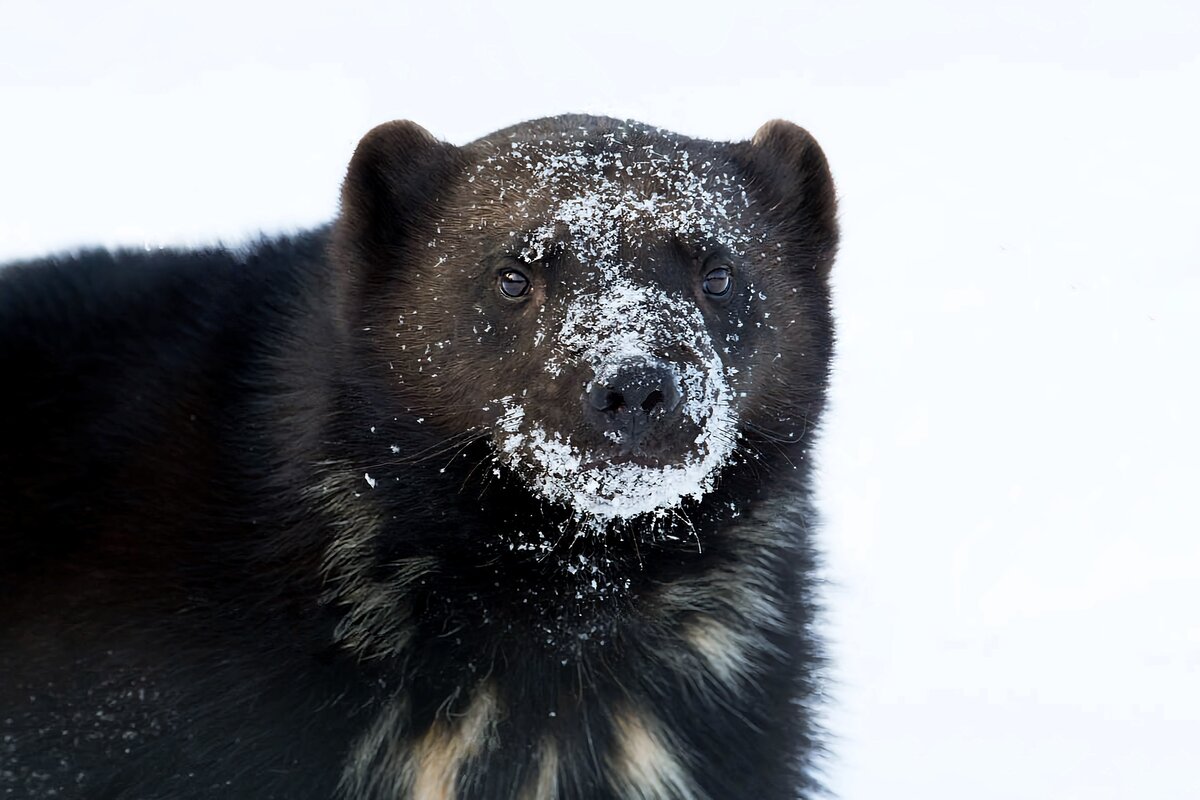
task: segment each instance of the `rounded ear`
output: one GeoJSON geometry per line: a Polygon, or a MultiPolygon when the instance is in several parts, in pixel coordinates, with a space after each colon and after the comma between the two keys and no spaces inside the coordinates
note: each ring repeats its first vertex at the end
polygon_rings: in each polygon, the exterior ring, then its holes
{"type": "Polygon", "coordinates": [[[422,127],[410,121],[400,120],[382,124],[369,131],[359,143],[351,160],[342,188],[340,213],[337,225],[337,239],[356,249],[399,246],[423,216],[429,216],[437,204],[439,192],[449,175],[459,149],[438,140],[422,127]]]}
{"type": "Polygon", "coordinates": [[[333,287],[342,320],[359,318],[379,287],[388,285],[396,269],[415,256],[414,237],[436,225],[446,191],[462,160],[460,149],[440,141],[422,127],[410,121],[394,121],[375,127],[361,139],[351,160],[342,188],[340,212],[333,229],[329,252],[335,271],[333,287]]]}
{"type": "Polygon", "coordinates": [[[811,255],[812,266],[823,275],[827,274],[833,262],[839,237],[835,188],[826,158],[816,140],[803,128],[784,120],[773,120],[761,126],[749,143],[748,157],[754,183],[763,193],[784,236],[797,246],[802,255],[811,255]]]}

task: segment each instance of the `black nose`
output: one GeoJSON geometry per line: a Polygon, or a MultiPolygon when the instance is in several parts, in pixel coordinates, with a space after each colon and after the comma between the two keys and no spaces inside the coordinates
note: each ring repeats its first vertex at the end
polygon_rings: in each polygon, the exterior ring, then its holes
{"type": "Polygon", "coordinates": [[[592,409],[603,414],[616,414],[622,412],[652,414],[673,412],[679,405],[681,398],[678,386],[673,374],[663,366],[635,363],[623,367],[609,380],[595,382],[586,397],[592,409]]]}

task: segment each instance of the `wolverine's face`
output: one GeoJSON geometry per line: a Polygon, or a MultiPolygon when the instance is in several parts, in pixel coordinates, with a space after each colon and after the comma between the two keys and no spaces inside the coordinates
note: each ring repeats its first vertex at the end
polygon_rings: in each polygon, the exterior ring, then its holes
{"type": "Polygon", "coordinates": [[[569,135],[484,147],[459,181],[456,200],[429,243],[430,269],[451,270],[469,285],[469,302],[460,304],[453,338],[459,357],[471,366],[472,423],[489,431],[498,465],[516,474],[538,497],[571,510],[577,518],[602,522],[667,512],[709,491],[736,448],[739,432],[739,392],[753,372],[745,344],[756,337],[753,274],[745,259],[757,235],[746,191],[733,170],[702,161],[682,140],[611,134],[577,139],[569,135]]]}
{"type": "Polygon", "coordinates": [[[443,192],[436,217],[425,222],[410,252],[417,257],[385,287],[394,335],[386,353],[409,402],[448,433],[474,432],[490,440],[493,457],[486,470],[513,475],[535,497],[566,510],[578,521],[604,526],[610,521],[668,514],[712,492],[725,466],[741,456],[748,428],[762,426],[786,442],[799,436],[805,412],[787,395],[807,342],[805,280],[785,265],[779,229],[763,218],[770,211],[731,148],[643,128],[618,126],[607,130],[567,131],[484,140],[466,148],[443,192]]]}

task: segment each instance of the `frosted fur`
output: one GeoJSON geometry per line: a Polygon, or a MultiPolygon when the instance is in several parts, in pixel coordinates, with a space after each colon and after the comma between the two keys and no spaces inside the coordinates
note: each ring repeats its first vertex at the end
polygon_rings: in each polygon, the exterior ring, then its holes
{"type": "MultiPolygon", "coordinates": [[[[594,377],[579,389],[584,393],[632,364],[667,368],[683,398],[683,413],[699,430],[691,450],[676,463],[648,465],[579,446],[568,433],[548,430],[511,397],[499,400],[504,412],[495,429],[497,455],[544,498],[572,509],[578,519],[597,523],[667,512],[710,491],[722,466],[727,463],[736,445],[738,424],[728,370],[713,343],[694,297],[669,293],[622,255],[654,240],[682,239],[741,253],[754,235],[742,218],[749,202],[739,181],[705,163],[695,164],[683,140],[672,139],[677,149],[666,153],[662,143],[629,148],[619,143],[623,132],[606,134],[612,150],[590,143],[555,140],[533,143],[515,142],[475,167],[471,180],[490,181],[493,171],[522,175],[523,179],[493,186],[525,215],[519,256],[527,263],[542,260],[559,248],[569,252],[592,279],[556,308],[541,310],[532,353],[545,359],[545,371],[553,380],[565,375],[567,366],[582,367],[594,377]],[[666,350],[675,355],[670,361],[658,355],[666,350]],[[550,201],[536,212],[530,207],[550,201]],[[547,144],[561,151],[547,153],[547,144]]],[[[618,445],[619,434],[608,435],[618,445]]]]}
{"type": "Polygon", "coordinates": [[[531,482],[546,499],[572,507],[582,517],[604,521],[660,512],[676,507],[686,498],[698,499],[711,489],[714,477],[733,451],[737,434],[737,420],[731,404],[732,393],[722,364],[694,304],[651,287],[638,287],[621,280],[611,292],[581,296],[572,303],[555,338],[555,355],[546,363],[547,372],[556,373],[565,353],[574,352],[594,370],[596,381],[603,381],[625,363],[653,359],[652,353],[666,346],[685,347],[703,366],[689,362],[673,366],[674,378],[683,390],[685,414],[701,428],[693,451],[680,463],[654,467],[628,463],[608,463],[606,455],[582,450],[556,433],[548,433],[539,423],[523,426],[525,412],[508,397],[500,428],[499,453],[516,470],[536,478],[531,482]]]}
{"type": "MultiPolygon", "coordinates": [[[[583,142],[573,142],[573,151],[547,154],[545,146],[572,146],[570,142],[511,143],[511,153],[504,157],[524,165],[532,180],[526,198],[549,197],[554,201],[548,220],[527,235],[522,257],[538,261],[557,241],[563,226],[568,232],[567,245],[605,272],[620,266],[615,261],[624,237],[644,237],[652,233],[718,242],[737,252],[753,237],[753,230],[742,228],[740,213],[749,206],[749,198],[737,179],[721,171],[710,171],[710,163],[694,164],[681,139],[668,135],[679,147],[672,153],[655,151],[662,143],[626,149],[588,151],[583,142]]],[[[608,144],[620,144],[620,134],[608,133],[608,144]]]]}

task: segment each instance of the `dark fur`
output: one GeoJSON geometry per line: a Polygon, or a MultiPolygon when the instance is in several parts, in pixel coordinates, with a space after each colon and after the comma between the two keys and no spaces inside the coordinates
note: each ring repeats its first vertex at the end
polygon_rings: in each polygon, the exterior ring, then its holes
{"type": "MultiPolygon", "coordinates": [[[[0,269],[0,729],[0,793],[13,797],[164,798],[392,797],[382,775],[435,725],[457,725],[482,684],[495,694],[494,725],[456,777],[458,798],[515,798],[535,781],[546,739],[558,744],[558,797],[615,798],[611,775],[624,709],[649,710],[662,727],[662,743],[687,767],[697,798],[778,798],[811,795],[816,651],[812,619],[808,449],[823,406],[832,339],[826,280],[837,239],[832,183],[816,142],[795,126],[772,122],[751,144],[678,139],[628,122],[567,116],[514,127],[461,149],[437,142],[409,122],[382,126],[366,136],[351,164],[335,226],[234,251],[89,252],[0,269]],[[480,409],[504,386],[536,385],[539,365],[523,362],[513,342],[524,322],[496,296],[494,284],[455,270],[500,255],[503,214],[482,230],[464,229],[463,172],[500,143],[585,129],[593,139],[620,130],[627,145],[681,146],[744,178],[776,259],[737,266],[772,292],[768,305],[744,311],[759,322],[764,309],[797,321],[785,330],[754,329],[727,357],[748,365],[760,351],[783,356],[758,365],[743,410],[742,442],[714,491],[671,521],[556,544],[567,557],[603,555],[614,591],[599,597],[556,561],[513,547],[524,525],[552,531],[571,526],[563,511],[534,499],[515,474],[491,468],[487,440],[454,434],[492,422],[480,409]],[[718,680],[678,638],[681,628],[709,616],[754,639],[752,676],[741,682],[718,680]],[[352,622],[351,584],[361,580],[395,595],[395,613],[352,622]],[[436,227],[449,219],[452,260],[435,271],[416,268],[436,227]],[[452,342],[444,371],[420,371],[420,342],[452,342]],[[364,537],[352,564],[330,567],[327,548],[339,537],[364,537]],[[472,337],[468,317],[476,304],[498,321],[495,336],[472,337]],[[394,328],[398,308],[426,313],[427,328],[394,328]],[[747,604],[764,597],[781,615],[769,622],[747,604]],[[410,580],[397,577],[398,564],[433,565],[410,580]],[[368,730],[380,730],[386,746],[363,745],[368,730]],[[699,586],[681,602],[670,586],[699,586]],[[404,648],[387,645],[399,630],[410,636],[404,648]],[[350,753],[364,762],[346,779],[350,753]]],[[[571,417],[575,404],[546,398],[546,417],[571,417]]],[[[690,268],[656,261],[662,282],[690,268]]],[[[719,312],[705,311],[714,331],[724,324],[719,312]]]]}

